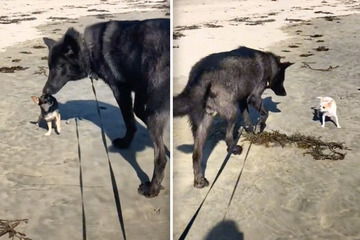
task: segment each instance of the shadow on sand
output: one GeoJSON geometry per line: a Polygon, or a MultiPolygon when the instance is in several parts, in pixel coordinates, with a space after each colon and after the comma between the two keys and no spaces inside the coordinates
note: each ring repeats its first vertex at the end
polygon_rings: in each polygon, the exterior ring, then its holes
{"type": "MultiPolygon", "coordinates": [[[[132,143],[128,149],[120,149],[116,148],[109,143],[110,146],[108,150],[111,152],[119,152],[124,159],[133,167],[141,183],[149,181],[149,177],[141,168],[137,162],[136,157],[136,152],[142,151],[148,146],[152,147],[153,145],[146,128],[138,123],[137,124],[137,131],[132,143]]],[[[80,120],[86,120],[91,122],[100,128],[101,126],[100,119],[97,112],[96,100],[73,100],[63,103],[59,103],[59,110],[61,114],[61,119],[65,121],[76,117],[80,120]]],[[[125,135],[125,126],[119,107],[103,102],[99,102],[104,131],[107,136],[112,140],[118,137],[125,135]]],[[[103,144],[99,137],[99,144],[103,144]]]]}
{"type": "Polygon", "coordinates": [[[236,222],[235,222],[231,220],[226,220],[219,223],[213,228],[210,231],[204,239],[205,240],[243,240],[245,235],[241,232],[240,232],[237,226],[236,222]]]}

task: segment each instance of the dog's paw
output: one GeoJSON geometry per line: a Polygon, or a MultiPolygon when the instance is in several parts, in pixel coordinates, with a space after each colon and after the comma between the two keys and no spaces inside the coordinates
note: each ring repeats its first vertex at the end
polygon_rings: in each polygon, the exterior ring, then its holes
{"type": "Polygon", "coordinates": [[[121,149],[125,149],[129,147],[131,143],[131,139],[130,141],[128,138],[117,138],[112,141],[112,142],[114,146],[121,149]]]}
{"type": "Polygon", "coordinates": [[[44,134],[46,136],[50,136],[51,135],[51,131],[49,131],[44,134]]]}
{"type": "Polygon", "coordinates": [[[160,185],[157,187],[152,187],[154,186],[150,183],[152,182],[146,182],[139,185],[138,190],[138,192],[139,194],[148,198],[157,197],[160,192],[160,191],[164,189],[164,187],[160,185]]]}
{"type": "Polygon", "coordinates": [[[36,125],[38,127],[39,126],[39,122],[35,121],[30,121],[30,123],[36,125]]]}
{"type": "Polygon", "coordinates": [[[247,133],[253,133],[254,131],[254,126],[252,125],[246,125],[245,124],[244,129],[247,133]]]}
{"type": "MultiPolygon", "coordinates": [[[[233,154],[236,155],[240,155],[241,154],[243,150],[242,146],[238,145],[234,146],[234,147],[232,151],[233,154]]],[[[228,153],[230,150],[230,148],[227,148],[228,153]]]]}
{"type": "Polygon", "coordinates": [[[208,186],[209,184],[208,180],[206,178],[202,177],[199,179],[195,179],[194,182],[194,187],[199,188],[203,188],[208,186]]]}
{"type": "Polygon", "coordinates": [[[258,123],[254,132],[254,134],[259,134],[263,132],[266,126],[266,123],[259,123],[259,125],[258,123]]]}

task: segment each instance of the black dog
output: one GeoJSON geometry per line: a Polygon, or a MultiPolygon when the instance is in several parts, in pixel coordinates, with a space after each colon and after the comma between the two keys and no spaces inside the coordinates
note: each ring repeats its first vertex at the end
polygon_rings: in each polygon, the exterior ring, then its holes
{"type": "Polygon", "coordinates": [[[130,144],[136,131],[134,112],[147,126],[154,144],[155,159],[153,176],[151,181],[140,185],[138,192],[148,197],[153,197],[159,194],[167,160],[163,140],[163,131],[169,118],[170,104],[170,23],[169,19],[153,19],[141,21],[111,21],[92,25],[86,28],[83,36],[71,27],[60,41],[56,41],[47,38],[43,38],[49,49],[49,77],[43,89],[43,93],[55,94],[69,81],[85,78],[90,75],[97,76],[102,79],[109,85],[120,108],[127,129],[124,137],[115,139],[112,144],[120,148],[127,148],[130,144]],[[135,93],[134,108],[132,102],[131,92],[135,93]]]}
{"type": "MultiPolygon", "coordinates": [[[[183,92],[173,99],[173,105],[174,116],[181,116],[188,115],[194,138],[193,166],[194,172],[194,186],[200,188],[207,186],[209,184],[202,172],[200,162],[202,158],[202,149],[206,139],[208,131],[213,119],[214,115],[218,114],[228,121],[226,133],[226,142],[229,152],[234,140],[233,131],[239,112],[239,107],[242,114],[246,130],[251,131],[254,129],[251,124],[248,109],[248,103],[260,113],[259,126],[260,131],[264,130],[268,112],[262,104],[261,96],[266,88],[272,89],[276,95],[285,96],[286,92],[283,86],[285,75],[285,69],[291,65],[289,62],[281,63],[280,58],[271,53],[251,49],[244,47],[227,52],[212,54],[202,59],[194,65],[190,73],[188,82],[183,92]]],[[[241,146],[236,146],[233,151],[234,154],[240,154],[242,150],[241,146]]]]}

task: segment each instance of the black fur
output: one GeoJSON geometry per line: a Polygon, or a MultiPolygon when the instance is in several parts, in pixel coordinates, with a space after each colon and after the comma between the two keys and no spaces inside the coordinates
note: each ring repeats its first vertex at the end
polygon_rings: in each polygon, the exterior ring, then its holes
{"type": "MultiPolygon", "coordinates": [[[[212,122],[214,116],[218,114],[228,122],[226,133],[226,143],[229,151],[234,142],[233,130],[240,110],[244,120],[246,130],[251,131],[254,129],[251,123],[248,110],[248,103],[261,113],[258,129],[263,132],[268,113],[262,104],[261,96],[266,88],[270,88],[278,95],[285,96],[286,92],[283,86],[285,75],[285,69],[291,65],[289,62],[281,63],[280,58],[273,54],[243,47],[231,51],[212,54],[202,59],[194,65],[190,73],[188,82],[184,90],[177,96],[173,100],[174,117],[188,115],[194,138],[193,166],[194,170],[194,186],[200,188],[208,185],[208,181],[204,178],[200,163],[202,156],[202,150],[207,136],[208,130],[212,122]]],[[[241,146],[236,146],[233,150],[233,154],[240,154],[242,150],[241,146]]]]}
{"type": "Polygon", "coordinates": [[[167,161],[163,141],[163,134],[164,128],[169,118],[170,102],[170,23],[169,19],[153,19],[141,21],[113,21],[95,24],[86,28],[83,36],[71,27],[59,42],[44,37],[44,41],[49,48],[49,57],[48,61],[50,71],[48,80],[43,88],[43,92],[53,94],[59,91],[68,81],[81,79],[91,75],[96,75],[109,85],[120,108],[127,129],[125,136],[114,140],[113,144],[120,148],[127,148],[130,144],[136,131],[134,112],[147,126],[154,144],[155,164],[152,181],[139,186],[139,192],[147,197],[153,197],[158,195],[161,188],[161,184],[164,174],[164,170],[167,161]],[[133,107],[131,92],[135,92],[135,101],[133,107]]]}

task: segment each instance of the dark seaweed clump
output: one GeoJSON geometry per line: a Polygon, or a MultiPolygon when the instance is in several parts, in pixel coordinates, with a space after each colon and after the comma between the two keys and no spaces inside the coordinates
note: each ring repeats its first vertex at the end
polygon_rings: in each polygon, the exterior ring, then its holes
{"type": "Polygon", "coordinates": [[[267,147],[279,145],[282,147],[285,147],[289,145],[293,145],[301,149],[305,149],[304,155],[308,154],[312,156],[315,160],[342,160],[345,158],[346,152],[343,152],[350,149],[343,144],[345,143],[335,142],[328,142],[322,141],[320,137],[316,138],[317,137],[303,135],[299,133],[296,133],[289,136],[278,131],[271,132],[263,132],[259,134],[255,134],[247,133],[245,136],[245,140],[253,143],[257,145],[263,145],[267,147]],[[341,152],[338,150],[344,150],[341,152]]]}

